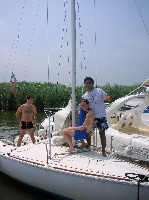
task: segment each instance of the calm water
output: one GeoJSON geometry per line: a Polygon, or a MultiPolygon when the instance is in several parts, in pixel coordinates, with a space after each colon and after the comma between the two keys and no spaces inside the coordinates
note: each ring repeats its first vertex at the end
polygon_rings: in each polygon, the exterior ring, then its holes
{"type": "MultiPolygon", "coordinates": [[[[19,124],[17,120],[16,121],[15,112],[13,111],[0,111],[0,136],[4,136],[10,138],[10,139],[14,137],[19,134],[19,124]]],[[[44,112],[40,113],[38,113],[38,117],[35,125],[35,134],[37,130],[38,130],[41,123],[45,118],[46,116],[44,112]]]]}
{"type": "Polygon", "coordinates": [[[12,179],[1,173],[0,174],[0,200],[58,200],[62,199],[57,197],[49,194],[47,194],[44,192],[39,191],[24,185],[12,179]]]}
{"type": "MultiPolygon", "coordinates": [[[[35,190],[20,183],[12,179],[1,173],[0,174],[0,200],[44,200],[55,200],[60,199],[60,198],[44,193],[40,191],[35,190]]],[[[19,126],[18,122],[15,117],[15,112],[0,111],[0,136],[4,136],[9,139],[12,140],[19,134],[19,126]]],[[[39,127],[39,124],[43,121],[46,116],[45,113],[38,113],[38,119],[36,125],[36,130],[34,131],[37,131],[39,127]]]]}

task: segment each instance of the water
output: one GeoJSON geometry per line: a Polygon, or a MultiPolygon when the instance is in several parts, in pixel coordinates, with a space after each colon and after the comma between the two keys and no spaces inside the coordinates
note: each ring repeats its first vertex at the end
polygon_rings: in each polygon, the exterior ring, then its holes
{"type": "Polygon", "coordinates": [[[62,199],[57,197],[35,189],[29,187],[22,184],[21,183],[14,180],[1,173],[0,174],[0,200],[55,200],[62,199]]]}
{"type": "MultiPolygon", "coordinates": [[[[15,112],[13,111],[0,111],[0,136],[6,136],[4,137],[12,139],[18,135],[19,135],[19,133],[20,129],[19,124],[15,116],[15,112]]],[[[37,131],[38,130],[39,130],[41,122],[45,119],[46,115],[44,112],[39,112],[37,118],[38,116],[35,126],[35,135],[37,131]]]]}
{"type": "MultiPolygon", "coordinates": [[[[54,196],[38,190],[36,190],[20,183],[1,173],[0,174],[0,200],[44,200],[57,200],[61,198],[59,198],[54,196]]],[[[9,139],[12,140],[19,134],[19,126],[18,122],[15,117],[15,112],[13,111],[9,112],[7,111],[0,111],[0,136],[4,136],[9,139]]],[[[45,118],[46,117],[45,113],[38,113],[38,117],[37,122],[35,126],[35,134],[38,129],[40,124],[45,118]]]]}

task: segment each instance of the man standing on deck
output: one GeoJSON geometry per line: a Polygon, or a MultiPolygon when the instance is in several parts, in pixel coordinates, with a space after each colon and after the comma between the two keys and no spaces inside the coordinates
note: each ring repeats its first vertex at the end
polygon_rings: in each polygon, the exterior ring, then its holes
{"type": "MultiPolygon", "coordinates": [[[[107,130],[109,127],[107,123],[106,114],[106,112],[104,102],[106,100],[110,100],[110,96],[107,95],[102,89],[98,88],[94,88],[94,80],[90,77],[86,77],[84,80],[85,88],[86,86],[87,92],[81,97],[84,99],[88,99],[90,105],[90,109],[94,112],[95,118],[96,127],[98,128],[101,140],[102,150],[102,156],[105,157],[106,157],[105,149],[106,145],[106,141],[105,130],[107,130]]],[[[88,146],[87,144],[86,148],[90,147],[91,143],[91,135],[87,136],[87,140],[88,146]]]]}
{"type": "Polygon", "coordinates": [[[37,111],[35,106],[31,104],[33,103],[33,97],[31,96],[27,96],[26,101],[26,103],[20,106],[17,111],[15,115],[16,115],[17,120],[19,121],[20,127],[20,133],[19,138],[17,143],[17,147],[20,147],[21,145],[22,140],[26,131],[27,128],[29,132],[29,134],[33,143],[35,143],[34,130],[34,124],[37,118],[37,111]],[[22,111],[22,118],[20,118],[20,114],[22,111]]]}

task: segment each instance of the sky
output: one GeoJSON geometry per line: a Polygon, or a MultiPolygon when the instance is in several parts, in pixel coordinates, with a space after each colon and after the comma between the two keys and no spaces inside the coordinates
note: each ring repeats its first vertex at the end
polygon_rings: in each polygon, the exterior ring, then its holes
{"type": "MultiPolygon", "coordinates": [[[[88,76],[92,77],[97,85],[113,84],[128,85],[140,84],[149,78],[149,0],[95,0],[95,5],[93,0],[76,0],[76,85],[81,86],[85,77],[88,76]]],[[[72,57],[71,24],[71,0],[0,0],[0,82],[10,82],[12,71],[18,81],[39,82],[49,82],[67,85],[71,85],[72,75],[72,57]]]]}

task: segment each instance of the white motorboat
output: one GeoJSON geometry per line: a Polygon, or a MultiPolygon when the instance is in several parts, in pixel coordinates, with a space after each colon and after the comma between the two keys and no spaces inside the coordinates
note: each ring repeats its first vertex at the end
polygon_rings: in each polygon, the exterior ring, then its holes
{"type": "Polygon", "coordinates": [[[141,160],[148,161],[149,159],[149,135],[148,137],[149,131],[149,114],[147,111],[149,104],[149,94],[148,90],[149,84],[149,79],[147,79],[140,87],[126,96],[118,99],[115,101],[106,109],[107,113],[107,118],[109,125],[110,123],[110,127],[106,132],[108,148],[110,148],[119,153],[129,157],[135,158],[141,160]],[[111,139],[111,147],[109,144],[111,139]]]}

